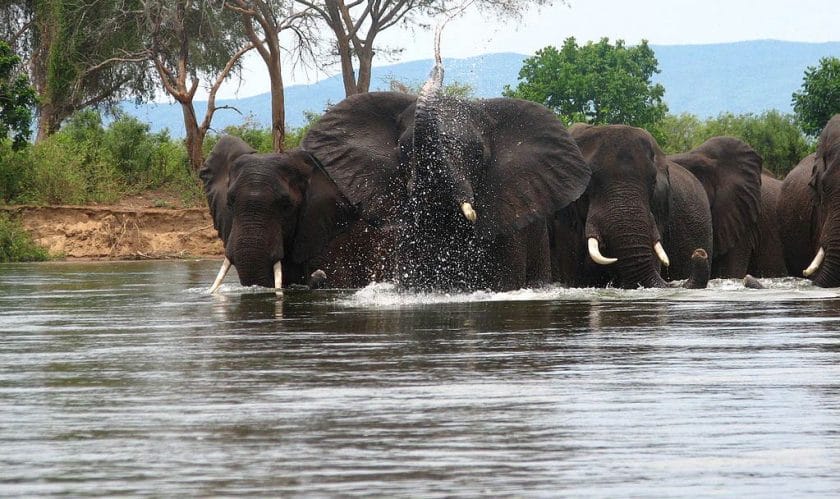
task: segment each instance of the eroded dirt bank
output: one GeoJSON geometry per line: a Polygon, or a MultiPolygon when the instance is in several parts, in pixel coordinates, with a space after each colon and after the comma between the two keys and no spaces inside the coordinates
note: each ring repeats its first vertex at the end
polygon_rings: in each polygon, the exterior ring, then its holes
{"type": "Polygon", "coordinates": [[[212,223],[207,208],[158,208],[138,206],[0,206],[0,210],[11,213],[32,236],[34,240],[49,250],[51,254],[70,259],[154,259],[222,256],[223,248],[212,223]]]}

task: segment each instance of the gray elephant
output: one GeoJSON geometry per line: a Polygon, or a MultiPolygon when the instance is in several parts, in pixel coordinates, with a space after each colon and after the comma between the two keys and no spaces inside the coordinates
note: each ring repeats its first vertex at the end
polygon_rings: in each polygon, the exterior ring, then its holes
{"type": "Polygon", "coordinates": [[[671,279],[686,279],[685,287],[704,288],[709,280],[709,257],[712,253],[712,219],[707,196],[701,183],[683,167],[668,160],[652,136],[643,129],[621,125],[598,126],[575,125],[570,131],[592,171],[592,178],[584,195],[577,201],[558,213],[552,226],[553,256],[553,273],[557,281],[574,286],[604,286],[610,284],[624,288],[669,286],[663,275],[671,279]]]}
{"type": "Polygon", "coordinates": [[[384,278],[388,271],[387,255],[393,244],[393,232],[385,225],[376,227],[361,218],[353,205],[338,188],[314,156],[307,151],[296,149],[282,153],[259,154],[241,139],[224,135],[213,149],[199,173],[203,183],[214,225],[225,246],[225,259],[211,292],[218,288],[231,266],[235,265],[241,285],[255,285],[278,289],[291,284],[307,284],[313,287],[361,287],[373,280],[384,278]]]}
{"type": "Polygon", "coordinates": [[[693,150],[683,154],[669,155],[668,159],[688,169],[702,183],[708,198],[712,216],[714,253],[712,257],[712,278],[742,278],[749,274],[758,277],[777,277],[786,275],[775,213],[780,184],[769,172],[763,171],[762,158],[745,142],[737,138],[720,136],[711,138],[693,150]]]}
{"type": "Polygon", "coordinates": [[[836,114],[828,121],[819,138],[816,152],[806,157],[787,175],[782,184],[779,206],[779,216],[784,255],[788,270],[796,275],[800,272],[821,287],[840,287],[840,114],[836,114]]]}
{"type": "Polygon", "coordinates": [[[567,131],[549,110],[535,103],[512,99],[464,100],[441,96],[442,69],[437,66],[418,98],[399,93],[383,92],[352,96],[330,109],[306,135],[302,146],[320,158],[332,178],[365,217],[400,219],[401,229],[396,248],[398,282],[407,288],[454,290],[484,289],[506,290],[548,283],[551,277],[547,220],[552,214],[578,198],[589,182],[590,170],[567,131]]]}

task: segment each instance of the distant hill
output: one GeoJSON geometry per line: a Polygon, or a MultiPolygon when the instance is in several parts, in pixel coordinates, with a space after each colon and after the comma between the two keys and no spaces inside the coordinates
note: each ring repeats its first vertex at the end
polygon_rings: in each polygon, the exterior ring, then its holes
{"type": "MultiPolygon", "coordinates": [[[[791,94],[800,88],[806,67],[818,65],[820,58],[830,56],[840,57],[840,42],[810,43],[765,40],[707,45],[667,45],[653,46],[661,72],[653,79],[666,88],[665,99],[672,114],[687,112],[705,118],[729,111],[737,114],[775,109],[785,112],[791,112],[791,94]]],[[[446,81],[470,84],[476,97],[495,97],[500,95],[505,85],[516,86],[519,69],[527,55],[511,53],[497,53],[462,59],[444,59],[446,81]]],[[[294,85],[286,88],[286,106],[287,125],[292,128],[303,126],[305,111],[322,112],[329,103],[337,103],[345,97],[339,74],[310,85],[294,85]]],[[[227,110],[218,111],[212,126],[219,131],[229,125],[240,125],[248,115],[262,125],[269,127],[270,95],[266,93],[242,99],[217,101],[218,106],[231,105],[240,110],[243,115],[227,110]]],[[[126,102],[123,108],[130,114],[152,125],[154,132],[168,127],[173,136],[183,136],[183,125],[180,107],[174,104],[148,104],[139,106],[126,102]]],[[[431,59],[377,67],[373,69],[372,89],[387,90],[391,78],[410,84],[422,83],[433,65],[431,59]]],[[[203,116],[206,103],[195,104],[199,116],[203,116]]]]}

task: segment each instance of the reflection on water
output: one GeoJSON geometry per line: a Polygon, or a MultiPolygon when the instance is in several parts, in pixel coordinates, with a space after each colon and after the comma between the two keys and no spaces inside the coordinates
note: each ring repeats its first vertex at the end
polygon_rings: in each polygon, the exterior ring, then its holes
{"type": "Polygon", "coordinates": [[[552,288],[504,293],[404,294],[383,283],[357,291],[287,291],[283,300],[260,290],[226,284],[219,295],[206,294],[218,262],[158,262],[0,265],[0,495],[212,495],[557,496],[839,495],[840,485],[836,467],[840,457],[840,302],[837,291],[816,289],[799,279],[765,281],[768,290],[746,290],[734,281],[714,281],[710,290],[571,290],[552,288]]]}

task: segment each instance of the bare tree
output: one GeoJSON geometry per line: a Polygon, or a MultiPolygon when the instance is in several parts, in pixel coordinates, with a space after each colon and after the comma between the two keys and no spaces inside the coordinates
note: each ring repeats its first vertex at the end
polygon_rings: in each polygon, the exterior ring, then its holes
{"type": "Polygon", "coordinates": [[[266,65],[270,82],[273,149],[281,152],[285,136],[285,109],[284,88],[281,57],[283,48],[280,41],[280,34],[285,31],[293,33],[296,39],[295,45],[286,50],[291,53],[297,53],[300,58],[311,53],[317,42],[317,37],[314,32],[310,14],[307,10],[293,12],[294,2],[255,0],[226,0],[225,7],[241,16],[245,34],[253,47],[255,47],[266,65]]]}
{"type": "Polygon", "coordinates": [[[346,96],[369,91],[373,58],[375,54],[374,43],[376,38],[381,32],[399,24],[412,25],[418,22],[416,14],[430,12],[438,0],[295,0],[314,10],[333,32],[335,37],[335,46],[340,62],[346,96]],[[354,68],[354,59],[358,66],[358,75],[354,68]]]}
{"type": "Polygon", "coordinates": [[[448,18],[460,16],[469,9],[476,9],[482,13],[515,20],[519,20],[525,11],[534,5],[549,5],[557,1],[565,4],[565,0],[462,0],[458,2],[448,2],[444,0],[295,0],[314,10],[333,32],[336,51],[339,58],[346,95],[368,92],[370,88],[373,59],[376,53],[394,53],[400,50],[375,47],[375,40],[380,33],[395,26],[427,29],[432,17],[442,15],[448,18]]]}
{"type": "Polygon", "coordinates": [[[239,19],[221,5],[204,0],[190,0],[174,2],[163,0],[144,0],[144,18],[146,37],[146,55],[153,64],[165,91],[181,105],[184,120],[187,151],[191,168],[195,171],[201,167],[203,160],[202,145],[216,111],[225,107],[216,107],[216,95],[221,85],[239,65],[243,55],[254,48],[254,44],[244,38],[239,19]],[[209,84],[206,112],[200,123],[192,101],[203,77],[209,84]]]}

